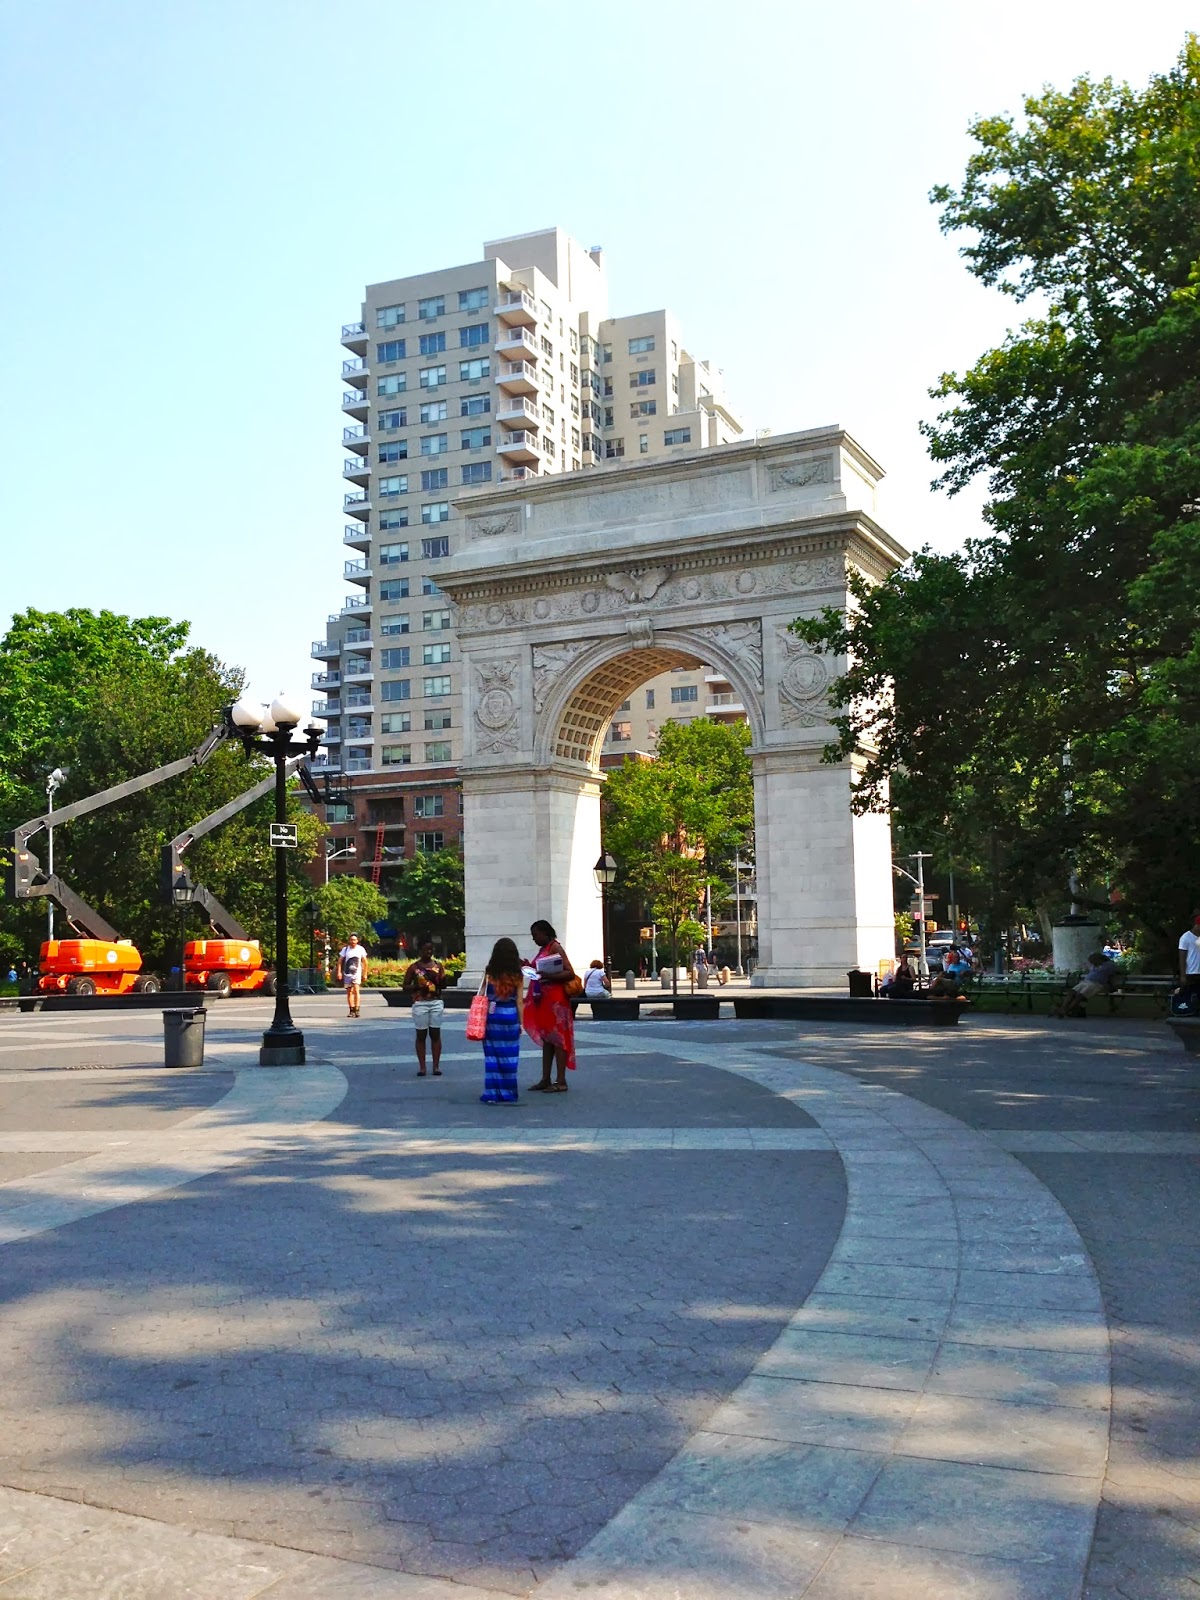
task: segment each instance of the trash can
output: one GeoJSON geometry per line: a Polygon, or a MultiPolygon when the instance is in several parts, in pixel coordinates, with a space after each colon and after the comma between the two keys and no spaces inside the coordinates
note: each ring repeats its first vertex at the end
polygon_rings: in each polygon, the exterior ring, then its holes
{"type": "Polygon", "coordinates": [[[870,973],[856,968],[848,972],[849,994],[850,998],[873,998],[873,981],[870,973]]]}
{"type": "Polygon", "coordinates": [[[165,1058],[164,1063],[167,1068],[202,1067],[204,1055],[205,1019],[206,1013],[203,1007],[182,1009],[165,1009],[163,1013],[165,1058]]]}

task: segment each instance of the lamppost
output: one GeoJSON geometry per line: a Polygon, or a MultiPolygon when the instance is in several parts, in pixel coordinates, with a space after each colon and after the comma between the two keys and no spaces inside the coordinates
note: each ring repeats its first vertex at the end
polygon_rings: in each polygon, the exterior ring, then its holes
{"type": "Polygon", "coordinates": [[[280,693],[267,708],[244,697],[226,710],[230,728],[241,740],[248,757],[261,750],[275,762],[275,823],[272,829],[272,843],[276,850],[276,921],[275,944],[276,984],[275,1011],[271,1026],[264,1032],[259,1065],[300,1065],[306,1062],[303,1035],[290,1016],[288,980],[287,848],[295,846],[295,829],[287,824],[287,762],[296,755],[315,756],[323,738],[323,728],[310,722],[298,741],[293,736],[304,715],[295,702],[280,693]]]}
{"type": "Polygon", "coordinates": [[[932,858],[932,853],[918,851],[907,857],[917,862],[917,872],[915,876],[894,862],[892,870],[909,879],[916,887],[918,899],[919,953],[919,977],[928,978],[927,948],[925,922],[924,860],[932,858]]]}
{"type": "Polygon", "coordinates": [[[179,971],[178,989],[182,993],[186,993],[185,955],[187,927],[187,913],[195,897],[195,890],[185,870],[172,884],[171,891],[173,904],[180,910],[180,924],[179,971]]]}
{"type": "Polygon", "coordinates": [[[352,842],[340,848],[339,843],[336,839],[328,842],[333,844],[335,848],[331,850],[326,846],[324,857],[324,881],[327,886],[330,880],[329,865],[332,860],[344,856],[357,855],[357,846],[352,842]]]}
{"type": "MultiPolygon", "coordinates": [[[[47,826],[47,873],[52,879],[54,872],[54,830],[52,818],[54,807],[54,797],[58,789],[65,780],[68,770],[56,767],[48,776],[46,785],[49,819],[47,826]]],[[[47,939],[54,940],[54,898],[47,897],[47,939]]]]}
{"type": "Polygon", "coordinates": [[[602,902],[603,952],[604,970],[607,975],[609,971],[609,927],[608,890],[616,880],[618,868],[615,858],[605,850],[598,859],[593,870],[596,883],[600,890],[602,902]]]}

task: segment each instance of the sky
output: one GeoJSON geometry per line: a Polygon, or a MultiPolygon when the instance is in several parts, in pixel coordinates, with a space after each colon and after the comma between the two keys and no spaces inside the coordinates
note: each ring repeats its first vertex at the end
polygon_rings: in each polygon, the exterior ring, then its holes
{"type": "Polygon", "coordinates": [[[5,242],[0,254],[0,625],[16,610],[79,607],[188,619],[194,641],[244,668],[259,695],[308,690],[309,647],[342,597],[340,324],[358,318],[364,284],[481,259],[482,240],[557,225],[606,252],[613,315],[671,306],[694,353],[719,365],[749,430],[845,425],[887,470],[879,519],[904,546],[949,548],[978,530],[982,493],[936,494],[918,423],[936,410],[927,393],[942,372],[966,368],[1022,314],[1017,304],[970,278],[927,197],[934,184],[962,179],[974,116],[1020,111],[1023,95],[1088,74],[1141,82],[1172,65],[1196,8],[1169,0],[1139,4],[871,0],[832,7],[803,0],[611,0],[606,4],[461,0],[439,6],[392,0],[0,0],[0,204],[5,242]]]}

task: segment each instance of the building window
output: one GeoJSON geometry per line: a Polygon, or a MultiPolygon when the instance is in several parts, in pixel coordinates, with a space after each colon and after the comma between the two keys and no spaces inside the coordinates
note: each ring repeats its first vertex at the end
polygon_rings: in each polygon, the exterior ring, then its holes
{"type": "Polygon", "coordinates": [[[396,475],[379,478],[378,494],[382,497],[392,496],[407,493],[408,487],[408,480],[407,475],[396,475]]]}
{"type": "Polygon", "coordinates": [[[629,385],[632,388],[647,387],[656,384],[656,370],[651,368],[630,374],[629,385]]]}
{"type": "Polygon", "coordinates": [[[677,395],[679,391],[678,382],[678,377],[676,374],[672,374],[671,379],[671,384],[672,392],[677,395]]]}
{"type": "Polygon", "coordinates": [[[407,424],[406,409],[381,410],[378,414],[377,425],[378,430],[383,432],[394,431],[404,428],[407,424]]]}
{"type": "Polygon", "coordinates": [[[461,437],[460,449],[467,450],[484,448],[490,446],[492,442],[492,436],[490,426],[480,426],[461,431],[461,437]]]}
{"type": "Polygon", "coordinates": [[[650,353],[655,350],[655,338],[652,334],[628,338],[628,353],[632,355],[650,353]]]}
{"type": "Polygon", "coordinates": [[[604,408],[604,414],[603,427],[613,427],[615,420],[614,415],[614,407],[609,406],[604,408]]]}
{"type": "Polygon", "coordinates": [[[387,330],[406,323],[405,310],[404,305],[392,305],[394,306],[378,307],[376,313],[376,323],[378,329],[387,330]]]}
{"type": "Polygon", "coordinates": [[[432,666],[448,664],[451,659],[451,647],[449,643],[439,643],[437,644],[428,644],[423,647],[423,665],[432,666]]]}
{"type": "Polygon", "coordinates": [[[632,738],[632,726],[630,721],[616,721],[611,724],[610,731],[610,738],[612,742],[630,742],[632,738]]]}
{"type": "Polygon", "coordinates": [[[444,848],[444,833],[440,831],[424,831],[415,833],[415,847],[418,853],[438,853],[444,848]]]}
{"type": "Polygon", "coordinates": [[[572,385],[578,386],[579,382],[579,370],[576,364],[572,362],[570,365],[570,377],[572,385]]]}
{"type": "Polygon", "coordinates": [[[420,437],[420,455],[429,456],[449,452],[448,433],[439,433],[420,437]]]}
{"type": "Polygon", "coordinates": [[[389,735],[405,734],[411,732],[411,713],[400,713],[382,714],[380,720],[380,734],[389,735]]]}
{"type": "Polygon", "coordinates": [[[448,502],[425,504],[421,509],[421,520],[424,525],[433,524],[449,520],[450,509],[448,502]]]}
{"type": "Polygon", "coordinates": [[[410,647],[382,648],[380,654],[380,662],[381,670],[388,671],[395,671],[408,667],[410,663],[410,647]]]}
{"type": "Polygon", "coordinates": [[[452,725],[450,710],[438,709],[436,710],[427,710],[424,714],[424,731],[441,731],[450,729],[452,725]]]}
{"type": "Polygon", "coordinates": [[[433,320],[445,313],[445,297],[440,295],[418,299],[418,317],[422,320],[433,320]]]}
{"type": "Polygon", "coordinates": [[[411,745],[383,745],[382,750],[382,764],[385,768],[389,766],[408,765],[412,764],[412,754],[411,745]]]}
{"type": "Polygon", "coordinates": [[[422,559],[441,559],[449,556],[449,540],[448,536],[433,537],[422,540],[422,559]]]}
{"type": "Polygon", "coordinates": [[[644,433],[639,436],[639,453],[648,453],[649,447],[649,436],[644,433]]]}
{"type": "Polygon", "coordinates": [[[487,345],[489,341],[489,324],[485,322],[479,324],[467,325],[460,328],[460,348],[474,348],[487,345]]]}
{"type": "Polygon", "coordinates": [[[407,440],[392,440],[380,445],[378,451],[378,463],[383,464],[406,459],[408,453],[407,440]]]}
{"type": "Polygon", "coordinates": [[[645,709],[649,710],[655,708],[655,691],[652,687],[645,690],[645,709]]]}
{"type": "Polygon", "coordinates": [[[630,403],[630,414],[631,418],[647,417],[657,415],[657,400],[644,400],[630,403]]]}
{"type": "Polygon", "coordinates": [[[696,685],[671,686],[670,695],[672,704],[690,703],[698,701],[698,689],[696,685]]]}
{"type": "Polygon", "coordinates": [[[419,335],[419,355],[425,357],[434,356],[446,351],[446,336],[444,332],[419,335]]]}
{"type": "Polygon", "coordinates": [[[675,341],[671,341],[670,348],[672,362],[676,362],[678,358],[678,348],[675,341]]]}
{"type": "Polygon", "coordinates": [[[573,427],[571,430],[571,439],[572,449],[577,453],[581,446],[581,438],[579,430],[573,427]]]}
{"type": "Polygon", "coordinates": [[[444,797],[440,794],[433,795],[418,795],[413,797],[413,810],[412,814],[415,819],[429,820],[444,817],[444,797]]]}
{"type": "Polygon", "coordinates": [[[380,626],[381,634],[385,636],[404,635],[410,633],[410,620],[408,615],[395,614],[390,616],[385,616],[381,619],[380,626]]]}
{"type": "Polygon", "coordinates": [[[398,679],[394,680],[384,681],[380,684],[380,700],[392,702],[409,700],[411,696],[411,679],[398,679]]]}
{"type": "Polygon", "coordinates": [[[690,427],[682,427],[664,431],[664,445],[668,446],[684,444],[690,444],[692,437],[690,427]]]}
{"type": "Polygon", "coordinates": [[[422,577],[422,587],[421,591],[423,596],[437,596],[444,599],[443,593],[439,588],[434,580],[428,576],[422,577]]]}
{"type": "Polygon", "coordinates": [[[460,312],[471,312],[482,309],[488,305],[490,298],[490,289],[486,286],[481,286],[458,292],[458,308],[460,312]]]}
{"type": "Polygon", "coordinates": [[[388,566],[407,562],[409,558],[409,547],[406,543],[389,543],[380,545],[378,559],[381,566],[388,566]]]}
{"type": "Polygon", "coordinates": [[[381,531],[388,531],[408,527],[408,508],[386,510],[380,513],[378,526],[381,531]]]}
{"type": "Polygon", "coordinates": [[[422,616],[422,628],[427,631],[439,631],[449,629],[451,625],[451,614],[449,609],[424,612],[422,616]]]}
{"type": "Polygon", "coordinates": [[[540,340],[541,353],[549,359],[553,359],[553,345],[551,341],[543,335],[540,340]]]}
{"type": "Polygon", "coordinates": [[[424,678],[424,692],[426,696],[448,695],[451,691],[451,678],[448,674],[424,678]]]}
{"type": "Polygon", "coordinates": [[[353,821],[351,805],[334,803],[326,806],[325,811],[326,823],[331,824],[344,824],[353,821]]]}
{"type": "Polygon", "coordinates": [[[614,394],[614,387],[612,378],[605,378],[603,381],[603,398],[612,398],[614,394]]]}
{"type": "Polygon", "coordinates": [[[605,446],[605,455],[607,459],[623,458],[624,454],[624,442],[622,438],[617,438],[606,441],[605,446]]]}
{"type": "Polygon", "coordinates": [[[383,364],[405,359],[406,353],[406,341],[402,339],[377,343],[377,362],[383,364]]]}
{"type": "Polygon", "coordinates": [[[470,360],[460,361],[459,370],[460,381],[468,382],[479,381],[490,376],[490,358],[475,358],[470,360]]]}
{"type": "Polygon", "coordinates": [[[406,390],[407,381],[406,373],[400,372],[380,378],[377,384],[377,397],[385,398],[402,393],[406,390]]]}
{"type": "Polygon", "coordinates": [[[448,488],[448,469],[443,467],[422,471],[421,476],[421,486],[422,492],[436,492],[448,488]]]}
{"type": "Polygon", "coordinates": [[[419,386],[426,389],[434,389],[447,383],[447,370],[444,365],[419,369],[419,386]]]}
{"type": "Polygon", "coordinates": [[[612,344],[603,344],[601,347],[601,360],[602,364],[607,364],[612,362],[612,344]]]}
{"type": "Polygon", "coordinates": [[[421,424],[433,424],[447,419],[447,400],[434,401],[421,404],[419,410],[419,419],[421,424]]]}
{"type": "Polygon", "coordinates": [[[435,741],[425,743],[425,758],[428,763],[447,762],[452,761],[452,747],[450,741],[435,741]]]}
{"type": "Polygon", "coordinates": [[[464,395],[460,402],[460,416],[468,417],[486,414],[491,411],[491,396],[487,394],[464,395]]]}
{"type": "Polygon", "coordinates": [[[462,467],[462,485],[471,486],[489,483],[492,478],[492,465],[490,461],[467,464],[462,467]]]}
{"type": "Polygon", "coordinates": [[[554,440],[547,435],[542,435],[541,444],[544,454],[548,457],[553,459],[556,455],[556,444],[554,440]]]}
{"type": "Polygon", "coordinates": [[[409,582],[408,578],[382,580],[378,586],[378,597],[380,601],[390,601],[409,598],[409,582]]]}

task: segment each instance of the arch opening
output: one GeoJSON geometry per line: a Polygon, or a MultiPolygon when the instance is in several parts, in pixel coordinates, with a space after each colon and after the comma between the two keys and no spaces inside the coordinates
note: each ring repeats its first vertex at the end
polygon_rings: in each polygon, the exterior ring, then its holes
{"type": "Polygon", "coordinates": [[[698,656],[681,649],[655,647],[629,650],[595,667],[571,693],[558,716],[552,751],[557,758],[577,763],[593,772],[599,771],[601,750],[613,713],[631,694],[650,679],[674,668],[701,669],[704,664],[698,656]]]}

